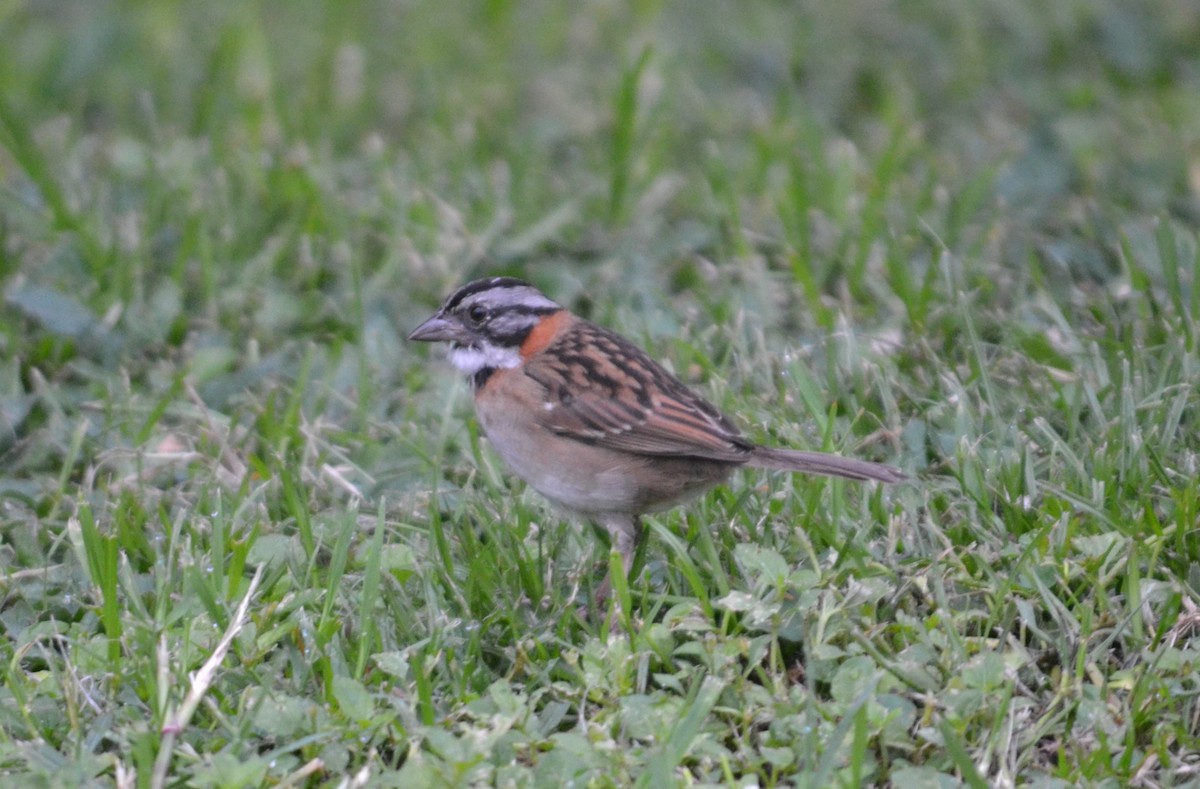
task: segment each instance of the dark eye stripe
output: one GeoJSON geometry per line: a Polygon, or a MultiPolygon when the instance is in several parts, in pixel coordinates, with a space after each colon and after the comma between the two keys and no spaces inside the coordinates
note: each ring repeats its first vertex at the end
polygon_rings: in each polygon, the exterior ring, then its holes
{"type": "Polygon", "coordinates": [[[562,308],[557,306],[542,306],[512,305],[502,308],[496,312],[496,317],[519,316],[523,317],[534,316],[541,316],[557,312],[562,308]]]}
{"type": "Polygon", "coordinates": [[[494,311],[481,322],[468,314],[481,305],[473,305],[466,310],[464,322],[476,326],[475,330],[494,344],[505,347],[516,347],[522,344],[537,324],[538,317],[560,311],[560,307],[540,307],[521,305],[505,306],[494,311]]]}

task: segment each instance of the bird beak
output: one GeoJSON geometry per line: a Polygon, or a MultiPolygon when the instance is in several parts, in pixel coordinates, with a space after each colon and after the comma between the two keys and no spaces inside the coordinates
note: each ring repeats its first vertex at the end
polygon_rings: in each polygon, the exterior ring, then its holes
{"type": "Polygon", "coordinates": [[[428,319],[410,333],[407,340],[414,341],[435,342],[442,341],[466,343],[470,342],[472,338],[466,328],[458,321],[448,320],[438,313],[428,319]]]}

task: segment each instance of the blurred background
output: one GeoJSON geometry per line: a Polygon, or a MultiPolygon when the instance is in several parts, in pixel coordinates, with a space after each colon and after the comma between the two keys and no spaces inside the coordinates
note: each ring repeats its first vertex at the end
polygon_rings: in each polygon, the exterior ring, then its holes
{"type": "Polygon", "coordinates": [[[1002,786],[1035,774],[1053,785],[1187,779],[1196,748],[1194,652],[1185,652],[1200,597],[1200,551],[1195,528],[1197,233],[1200,228],[1200,5],[1193,0],[848,0],[844,2],[315,0],[199,2],[0,0],[0,631],[0,768],[22,775],[118,776],[127,763],[151,775],[164,710],[228,621],[253,565],[267,567],[255,637],[241,639],[189,744],[197,784],[281,779],[317,753],[335,770],[378,760],[448,780],[493,782],[527,767],[548,781],[629,779],[653,767],[682,781],[802,781],[828,786],[846,725],[862,735],[841,782],[956,780],[1002,786]],[[753,439],[834,448],[901,464],[921,481],[888,497],[777,478],[714,495],[658,529],[642,608],[656,630],[624,656],[566,616],[593,551],[510,483],[481,444],[461,381],[404,337],[456,286],[479,275],[525,276],[567,306],[630,335],[735,417],[753,439]],[[655,751],[693,709],[711,749],[655,751]],[[538,733],[518,760],[489,737],[524,714],[538,733]],[[887,696],[859,718],[859,692],[887,696]],[[683,614],[653,609],[661,589],[683,614]],[[511,680],[529,695],[488,691],[511,680]]]}
{"type": "MultiPolygon", "coordinates": [[[[1120,250],[1157,252],[1157,221],[1193,232],[1200,220],[1200,11],[1193,2],[1008,2],[820,3],[282,2],[97,2],[11,2],[0,9],[0,193],[4,319],[7,467],[20,468],[27,450],[11,453],[27,411],[30,368],[62,386],[85,385],[70,407],[95,396],[95,381],[58,371],[81,354],[104,367],[124,359],[126,372],[161,394],[184,372],[217,408],[251,384],[299,364],[300,346],[316,341],[323,366],[340,367],[342,391],[399,387],[407,357],[397,338],[448,290],[477,274],[502,272],[529,277],[568,305],[602,320],[638,319],[651,337],[675,334],[681,322],[728,323],[739,310],[801,342],[847,318],[893,339],[904,327],[931,334],[942,304],[972,294],[991,340],[1013,331],[1006,318],[1036,288],[1102,287],[1124,274],[1120,250]]],[[[358,417],[390,418],[397,406],[356,391],[358,417]]],[[[1046,326],[1031,316],[1023,342],[1046,326]]]]}

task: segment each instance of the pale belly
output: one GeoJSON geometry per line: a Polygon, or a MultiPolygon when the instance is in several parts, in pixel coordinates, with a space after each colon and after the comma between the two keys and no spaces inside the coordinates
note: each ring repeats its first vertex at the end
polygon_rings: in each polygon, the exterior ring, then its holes
{"type": "Polygon", "coordinates": [[[542,495],[563,508],[584,514],[651,512],[668,508],[699,494],[727,478],[736,464],[697,459],[634,455],[591,445],[551,433],[530,420],[514,419],[510,409],[492,409],[485,397],[476,402],[479,422],[496,452],[513,472],[542,495]]]}

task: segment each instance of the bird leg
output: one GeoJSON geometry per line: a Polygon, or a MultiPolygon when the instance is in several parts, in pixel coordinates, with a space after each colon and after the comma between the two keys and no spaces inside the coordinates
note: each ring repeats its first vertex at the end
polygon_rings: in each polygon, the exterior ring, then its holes
{"type": "MultiPolygon", "coordinates": [[[[644,531],[640,517],[622,513],[612,513],[599,518],[598,522],[609,535],[612,547],[620,556],[623,574],[628,580],[633,565],[634,559],[644,531]]],[[[612,591],[612,575],[611,565],[594,597],[595,610],[602,611],[606,604],[612,591]]]]}

